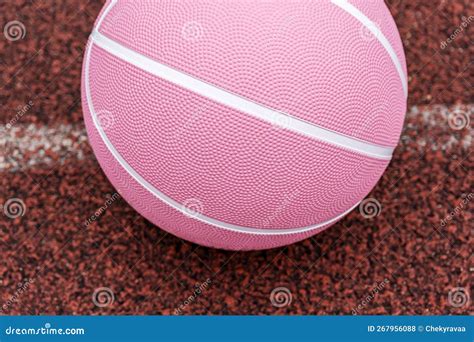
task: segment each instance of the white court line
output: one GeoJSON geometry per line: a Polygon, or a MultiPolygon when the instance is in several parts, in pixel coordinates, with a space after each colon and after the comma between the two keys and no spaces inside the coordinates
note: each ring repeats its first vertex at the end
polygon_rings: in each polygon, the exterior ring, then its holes
{"type": "Polygon", "coordinates": [[[84,147],[87,142],[87,134],[85,128],[74,125],[65,124],[52,126],[48,126],[39,124],[25,124],[17,123],[9,128],[0,129],[0,171],[12,171],[29,169],[43,165],[51,165],[57,162],[62,163],[67,159],[82,160],[84,157],[84,147]],[[53,159],[51,155],[57,156],[53,159]]]}
{"type": "MultiPolygon", "coordinates": [[[[87,143],[87,135],[84,126],[64,124],[53,126],[47,126],[40,124],[22,124],[18,122],[8,129],[0,127],[0,171],[13,171],[19,169],[27,169],[43,165],[49,165],[55,162],[52,158],[48,157],[47,151],[57,154],[60,162],[66,159],[82,160],[87,152],[83,149],[87,143]]],[[[455,149],[467,150],[471,148],[473,134],[472,121],[474,121],[474,104],[469,105],[447,106],[443,105],[421,106],[412,106],[407,114],[404,128],[398,149],[405,150],[407,143],[413,141],[413,135],[417,145],[424,148],[429,147],[433,150],[444,150],[451,151],[455,149]],[[448,120],[456,112],[471,118],[470,126],[465,128],[469,131],[459,140],[455,131],[448,124],[448,120]],[[420,124],[429,129],[439,129],[445,134],[441,137],[428,135],[412,134],[420,131],[420,124]]]]}
{"type": "MultiPolygon", "coordinates": [[[[52,152],[58,155],[60,160],[67,158],[79,160],[84,158],[84,148],[87,143],[87,134],[84,126],[67,124],[52,126],[47,126],[39,124],[25,124],[17,123],[8,129],[0,129],[0,171],[5,170],[27,169],[35,166],[52,164],[54,160],[49,157],[46,152],[52,152]]],[[[454,118],[455,112],[474,120],[474,104],[451,106],[440,105],[426,106],[414,106],[408,111],[402,136],[398,147],[401,151],[415,137],[416,144],[420,147],[429,147],[434,150],[451,150],[455,149],[468,150],[472,144],[472,138],[474,134],[471,122],[464,137],[458,139],[456,132],[448,124],[448,118],[454,118]],[[445,133],[442,137],[414,134],[409,133],[418,132],[420,124],[430,129],[438,129],[445,133]]]]}

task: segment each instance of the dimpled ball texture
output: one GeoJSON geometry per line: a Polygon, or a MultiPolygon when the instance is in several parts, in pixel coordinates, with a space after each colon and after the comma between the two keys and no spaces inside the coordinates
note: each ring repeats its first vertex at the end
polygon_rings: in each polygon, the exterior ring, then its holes
{"type": "Polygon", "coordinates": [[[135,210],[157,226],[181,238],[206,246],[234,250],[250,250],[272,248],[296,242],[323,231],[357,206],[379,180],[399,139],[406,107],[406,70],[404,53],[395,23],[383,1],[247,1],[166,1],[108,1],[97,19],[85,53],[82,81],[82,100],[85,121],[91,145],[103,170],[114,187],[135,210]]]}

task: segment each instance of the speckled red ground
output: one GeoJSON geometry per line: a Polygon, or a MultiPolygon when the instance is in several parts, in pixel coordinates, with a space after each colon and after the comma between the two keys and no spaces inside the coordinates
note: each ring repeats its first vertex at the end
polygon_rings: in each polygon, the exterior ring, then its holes
{"type": "Polygon", "coordinates": [[[461,24],[464,18],[474,14],[474,2],[467,0],[443,1],[391,0],[390,7],[399,27],[406,51],[409,71],[409,112],[401,141],[389,168],[370,196],[378,200],[382,208],[379,216],[367,220],[356,210],[339,223],[314,238],[283,248],[265,251],[238,253],[209,249],[183,241],[160,230],[141,217],[121,199],[114,199],[114,190],[100,169],[87,142],[82,139],[84,132],[80,101],[80,73],[84,46],[101,2],[51,1],[0,1],[0,22],[3,28],[9,21],[18,20],[24,24],[27,36],[15,42],[0,36],[0,123],[13,125],[0,134],[0,205],[12,198],[20,198],[25,204],[25,215],[12,219],[0,212],[0,314],[173,314],[181,307],[181,314],[350,314],[355,311],[360,314],[472,314],[471,303],[473,262],[471,233],[473,228],[473,157],[471,151],[472,130],[469,125],[457,131],[448,125],[449,113],[458,110],[471,118],[473,99],[474,71],[473,22],[444,49],[439,47],[461,24]],[[50,146],[48,141],[32,140],[39,127],[49,127],[69,137],[50,146]],[[272,290],[284,286],[292,301],[281,307],[271,304],[272,290]],[[94,293],[104,287],[110,289],[114,299],[102,304],[93,301],[94,293]],[[83,223],[110,198],[111,203],[98,219],[85,228],[83,223]],[[20,115],[19,110],[31,101],[31,105],[20,115]],[[454,212],[452,220],[442,220],[454,212]]]}

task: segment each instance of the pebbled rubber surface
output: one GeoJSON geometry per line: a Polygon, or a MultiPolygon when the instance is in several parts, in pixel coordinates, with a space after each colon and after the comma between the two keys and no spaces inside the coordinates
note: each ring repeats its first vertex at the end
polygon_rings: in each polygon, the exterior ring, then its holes
{"type": "MultiPolygon", "coordinates": [[[[104,122],[104,131],[113,146],[135,171],[160,191],[181,204],[193,201],[200,205],[198,209],[204,215],[227,223],[254,228],[301,228],[327,221],[345,212],[366,196],[383,173],[389,161],[370,158],[289,131],[218,104],[148,74],[93,45],[90,60],[89,81],[84,77],[85,82],[89,82],[93,106],[104,122]]],[[[162,226],[169,231],[180,225],[170,221],[162,226]]],[[[103,161],[102,166],[107,174],[116,168],[103,161]]],[[[126,199],[131,192],[125,185],[121,190],[126,199]]],[[[84,97],[84,108],[88,102],[84,97]]]]}
{"type": "MultiPolygon", "coordinates": [[[[367,36],[360,22],[329,1],[312,1],[306,0],[296,3],[280,0],[267,2],[245,1],[207,2],[194,1],[176,2],[171,1],[147,2],[124,1],[116,3],[104,18],[99,29],[101,33],[129,48],[197,78],[259,103],[335,131],[381,145],[396,146],[403,123],[406,101],[399,76],[387,52],[374,37],[367,36]]],[[[391,44],[403,58],[401,42],[396,27],[387,8],[382,2],[370,6],[371,16],[376,16],[378,21],[384,21],[384,31],[391,40],[391,44]]],[[[405,59],[400,59],[401,64],[405,66],[405,59]]]]}
{"type": "MultiPolygon", "coordinates": [[[[348,0],[352,4],[371,20],[387,39],[391,44],[397,56],[399,61],[405,61],[406,59],[404,48],[400,39],[400,35],[398,29],[394,25],[393,15],[387,9],[387,7],[381,5],[382,1],[377,0],[373,1],[361,0],[348,0]]],[[[366,29],[361,27],[359,32],[364,40],[373,41],[378,39],[366,29]]],[[[407,72],[406,63],[401,63],[404,73],[406,79],[407,77],[407,72]]]]}
{"type": "MultiPolygon", "coordinates": [[[[278,236],[263,236],[256,234],[249,234],[233,232],[197,221],[192,216],[192,212],[186,215],[172,208],[155,197],[125,171],[108,149],[91,121],[87,108],[85,108],[86,118],[86,124],[91,145],[94,146],[94,151],[102,167],[107,173],[108,178],[114,186],[119,191],[121,196],[146,218],[160,227],[164,227],[170,232],[179,237],[205,246],[216,247],[231,250],[249,250],[278,247],[298,241],[322,231],[325,227],[304,233],[278,236]]],[[[207,214],[209,210],[202,204],[202,200],[193,198],[189,208],[207,214]]],[[[282,217],[286,213],[284,205],[280,210],[282,217]]],[[[269,222],[274,217],[270,215],[262,224],[269,222]]],[[[181,203],[187,203],[188,198],[184,198],[181,203]]],[[[227,206],[221,212],[228,213],[227,206]]],[[[244,218],[236,216],[240,223],[244,218]]],[[[179,199],[179,193],[172,193],[179,199]]],[[[250,224],[256,221],[250,219],[250,224]]],[[[208,215],[215,215],[211,211],[208,215]]],[[[214,196],[217,191],[210,194],[214,196]]],[[[279,217],[275,215],[275,221],[279,217]]]]}
{"type": "MultiPolygon", "coordinates": [[[[174,86],[92,45],[92,53],[86,52],[84,83],[88,98],[83,98],[83,106],[94,108],[94,115],[105,117],[105,135],[125,163],[159,191],[183,207],[192,202],[199,214],[224,223],[255,229],[304,228],[322,224],[342,215],[364,198],[380,177],[387,163],[352,153],[273,126],[174,86]]],[[[372,135],[369,141],[389,144],[383,137],[390,137],[392,146],[398,137],[405,110],[405,99],[400,90],[405,80],[398,75],[386,49],[375,39],[368,39],[361,31],[362,24],[330,2],[291,4],[279,1],[271,3],[234,2],[226,5],[219,3],[165,2],[159,3],[111,2],[97,20],[96,29],[125,46],[213,85],[275,109],[356,138],[364,138],[357,132],[368,130],[372,135]],[[349,22],[343,32],[337,27],[342,19],[349,22]],[[283,24],[278,19],[284,15],[292,19],[283,24]],[[326,44],[318,39],[324,32],[326,44]],[[373,124],[380,117],[385,124],[373,124]],[[335,54],[330,60],[325,54],[335,54]]],[[[126,183],[117,189],[133,207],[154,206],[157,199],[139,200],[126,183]]],[[[172,233],[182,225],[181,220],[163,220],[157,215],[150,220],[172,233]]],[[[106,174],[117,173],[116,166],[98,157],[106,174]]],[[[270,244],[271,236],[253,238],[253,248],[270,244]]],[[[184,232],[179,235],[196,243],[198,234],[190,229],[189,238],[184,232]]],[[[208,246],[221,247],[220,238],[212,242],[208,246]]],[[[380,2],[379,7],[389,12],[380,2]]]]}

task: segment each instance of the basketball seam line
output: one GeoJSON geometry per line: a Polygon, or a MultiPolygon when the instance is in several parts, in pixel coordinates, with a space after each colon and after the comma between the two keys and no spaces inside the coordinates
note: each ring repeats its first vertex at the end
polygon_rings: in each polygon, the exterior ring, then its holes
{"type": "Polygon", "coordinates": [[[91,38],[96,45],[112,55],[142,70],[187,90],[220,104],[257,118],[265,122],[276,125],[280,122],[284,123],[281,128],[348,150],[376,159],[390,160],[394,149],[393,147],[374,144],[330,130],[282,112],[270,108],[189,75],[168,66],[126,47],[102,34],[96,29],[91,33],[91,38]]]}
{"type": "Polygon", "coordinates": [[[199,213],[194,213],[190,215],[185,206],[177,202],[160,191],[145,179],[136,171],[131,167],[115,148],[101,127],[94,109],[89,84],[89,66],[92,47],[94,43],[91,41],[86,51],[84,75],[85,81],[84,87],[88,107],[94,126],[105,145],[114,158],[134,180],[159,200],[188,217],[199,221],[209,225],[227,230],[241,233],[261,235],[283,235],[303,233],[319,229],[341,219],[359,205],[359,202],[349,209],[333,218],[322,223],[305,227],[295,228],[267,229],[263,229],[240,226],[218,220],[199,213]]]}
{"type": "Polygon", "coordinates": [[[340,8],[346,12],[360,22],[363,26],[369,30],[384,48],[388,54],[392,61],[399,75],[405,98],[407,98],[408,94],[408,89],[407,80],[400,61],[396,53],[389,40],[385,36],[380,29],[377,24],[370,19],[361,11],[356,7],[350,3],[346,0],[331,0],[332,3],[340,8]]]}

